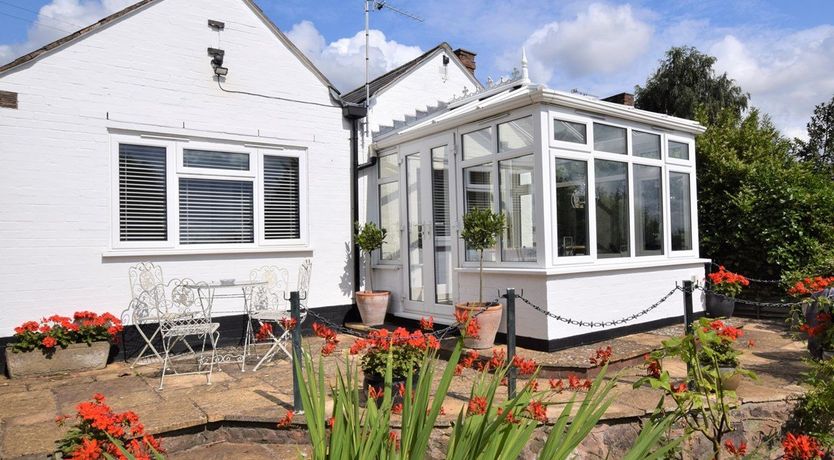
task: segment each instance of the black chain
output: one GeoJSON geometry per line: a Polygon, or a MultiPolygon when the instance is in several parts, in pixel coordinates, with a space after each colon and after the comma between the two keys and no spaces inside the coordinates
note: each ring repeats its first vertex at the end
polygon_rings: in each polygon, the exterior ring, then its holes
{"type": "MultiPolygon", "coordinates": [[[[360,331],[339,325],[324,317],[318,314],[312,309],[307,309],[307,313],[313,316],[317,321],[334,330],[341,333],[365,339],[370,337],[369,333],[364,333],[360,331]]],[[[462,323],[456,322],[441,329],[426,334],[403,337],[404,340],[432,335],[439,340],[444,340],[452,332],[458,332],[462,323]]],[[[499,299],[495,298],[492,302],[488,303],[470,317],[475,318],[487,310],[488,306],[498,303],[499,299]]]]}
{"type": "Polygon", "coordinates": [[[576,320],[553,313],[533,303],[521,295],[516,294],[516,296],[534,309],[547,316],[570,325],[576,325],[582,327],[608,327],[627,323],[647,314],[658,307],[672,296],[676,291],[684,289],[676,286],[652,305],[644,309],[639,312],[620,319],[608,321],[590,321],[576,320]]]}
{"type": "MultiPolygon", "coordinates": [[[[744,277],[751,282],[766,284],[781,284],[783,280],[779,279],[760,279],[754,278],[747,276],[744,277]]],[[[710,262],[711,267],[721,267],[721,265],[714,262],[710,262]]]]}
{"type": "Polygon", "coordinates": [[[806,301],[788,302],[763,302],[736,298],[719,293],[713,290],[708,286],[697,286],[693,289],[699,289],[708,294],[727,300],[734,300],[748,305],[760,307],[790,308],[797,307],[803,305],[806,301]]]}

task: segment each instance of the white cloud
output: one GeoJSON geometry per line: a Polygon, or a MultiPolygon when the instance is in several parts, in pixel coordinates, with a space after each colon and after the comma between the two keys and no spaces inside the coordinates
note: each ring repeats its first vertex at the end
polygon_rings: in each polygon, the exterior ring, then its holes
{"type": "Polygon", "coordinates": [[[826,25],[793,32],[779,31],[761,34],[727,35],[711,44],[707,51],[718,58],[716,66],[721,72],[726,71],[729,77],[734,78],[743,89],[751,94],[751,103],[770,115],[775,123],[786,135],[805,137],[805,126],[817,104],[828,101],[834,93],[834,26],[826,25]]]}
{"type": "MultiPolygon", "coordinates": [[[[319,68],[341,91],[353,90],[364,82],[364,58],[365,40],[364,31],[357,32],[354,36],[339,39],[328,43],[311,22],[305,20],[293,26],[287,35],[319,68]]],[[[372,79],[422,54],[420,47],[404,45],[392,40],[387,40],[383,32],[372,29],[369,35],[370,74],[372,79]]]]}
{"type": "Polygon", "coordinates": [[[610,75],[627,68],[647,51],[653,32],[652,26],[636,17],[630,5],[613,6],[594,3],[578,13],[573,20],[553,21],[535,30],[526,40],[524,45],[528,52],[532,77],[539,81],[549,81],[558,75],[574,78],[601,74],[610,75]]]}
{"type": "Polygon", "coordinates": [[[27,32],[27,38],[24,42],[16,43],[0,44],[0,63],[4,63],[91,24],[106,16],[122,9],[135,2],[135,0],[54,0],[40,8],[36,19],[29,28],[27,32]]]}

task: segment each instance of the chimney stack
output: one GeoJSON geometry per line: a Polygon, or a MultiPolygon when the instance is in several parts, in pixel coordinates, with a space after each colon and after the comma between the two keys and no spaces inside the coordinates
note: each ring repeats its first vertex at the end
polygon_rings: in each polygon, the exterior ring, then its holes
{"type": "Polygon", "coordinates": [[[475,59],[476,53],[460,48],[453,51],[454,53],[465,67],[468,69],[473,76],[475,75],[476,65],[475,59]]]}
{"type": "Polygon", "coordinates": [[[605,98],[601,100],[605,101],[634,107],[634,96],[630,93],[624,92],[605,98]]]}

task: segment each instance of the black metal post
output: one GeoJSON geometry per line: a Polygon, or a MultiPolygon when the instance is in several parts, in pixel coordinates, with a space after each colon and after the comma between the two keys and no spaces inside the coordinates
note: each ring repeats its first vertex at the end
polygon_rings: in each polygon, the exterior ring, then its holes
{"type": "MultiPolygon", "coordinates": [[[[692,297],[693,291],[693,282],[690,280],[684,280],[683,283],[684,305],[685,334],[688,335],[692,334],[692,325],[694,321],[694,317],[692,297]]],[[[691,376],[691,371],[689,362],[687,362],[687,376],[691,376]]]]}
{"type": "Polygon", "coordinates": [[[303,357],[301,345],[301,334],[300,305],[299,291],[291,291],[290,296],[291,316],[295,321],[296,324],[291,333],[292,337],[293,359],[298,361],[296,366],[293,362],[293,407],[295,412],[302,412],[303,408],[299,386],[299,380],[298,371],[303,365],[303,357]]]}
{"type": "MultiPolygon", "coordinates": [[[[510,364],[515,357],[516,339],[515,292],[514,288],[508,288],[505,297],[507,300],[507,359],[510,364]]],[[[508,398],[514,398],[516,394],[516,375],[517,371],[514,366],[510,366],[507,374],[508,384],[508,398]]]]}

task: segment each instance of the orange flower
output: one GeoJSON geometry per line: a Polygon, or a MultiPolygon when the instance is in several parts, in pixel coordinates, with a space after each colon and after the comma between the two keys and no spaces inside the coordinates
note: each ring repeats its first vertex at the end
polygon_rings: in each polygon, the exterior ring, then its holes
{"type": "Polygon", "coordinates": [[[744,457],[747,453],[747,447],[746,443],[742,441],[737,447],[732,440],[727,440],[724,445],[726,450],[732,455],[737,458],[744,457]]]}
{"type": "Polygon", "coordinates": [[[648,375],[654,378],[660,378],[661,374],[661,367],[660,363],[657,359],[651,358],[649,354],[645,354],[644,357],[644,364],[646,367],[647,376],[648,375]]]}
{"type": "Polygon", "coordinates": [[[532,392],[537,392],[538,390],[538,380],[536,379],[532,379],[530,380],[529,380],[527,385],[529,386],[532,392]]]}
{"type": "Polygon", "coordinates": [[[331,329],[326,326],[322,325],[318,323],[313,323],[313,329],[315,334],[329,342],[332,341],[336,341],[337,336],[335,332],[331,329]]]}
{"type": "Polygon", "coordinates": [[[321,350],[321,354],[324,356],[329,356],[336,348],[336,343],[331,341],[327,341],[324,345],[321,350]]]}
{"type": "Polygon", "coordinates": [[[332,430],[335,424],[335,417],[332,417],[332,416],[326,420],[326,425],[327,423],[328,428],[332,430]]]}
{"type": "Polygon", "coordinates": [[[468,321],[469,317],[469,312],[466,310],[459,309],[455,311],[455,318],[456,322],[462,325],[466,323],[468,321]]]}
{"type": "Polygon", "coordinates": [[[506,352],[501,349],[493,349],[493,354],[491,358],[488,363],[489,367],[496,369],[504,365],[506,358],[506,352]]]}
{"type": "Polygon", "coordinates": [[[279,323],[284,330],[289,331],[293,330],[296,326],[298,321],[294,318],[285,317],[285,318],[280,318],[279,323]]]}
{"type": "Polygon", "coordinates": [[[440,343],[438,339],[433,335],[428,335],[426,340],[427,344],[426,342],[427,347],[433,350],[439,350],[440,346],[440,343]]]}
{"type": "Polygon", "coordinates": [[[818,441],[814,438],[803,434],[795,435],[792,433],[788,433],[782,444],[784,451],[784,460],[811,460],[822,457],[824,454],[818,441]]]}
{"type": "Polygon", "coordinates": [[[375,400],[381,398],[384,394],[384,390],[381,388],[377,388],[373,386],[369,386],[368,389],[368,397],[369,399],[373,399],[375,400]]]}
{"type": "Polygon", "coordinates": [[[672,391],[677,394],[685,393],[687,390],[687,385],[684,381],[680,383],[675,385],[672,385],[672,391]]]}
{"type": "Polygon", "coordinates": [[[468,413],[474,415],[482,415],[486,413],[487,402],[485,398],[481,396],[475,396],[468,402],[468,413]]]}
{"type": "Polygon", "coordinates": [[[433,330],[434,326],[434,321],[432,316],[431,316],[427,318],[421,316],[420,323],[420,327],[422,330],[426,330],[428,331],[433,330]]]}
{"type": "Polygon", "coordinates": [[[569,374],[568,377],[569,389],[574,390],[581,388],[581,385],[579,377],[574,374],[569,374]]]}
{"type": "Polygon", "coordinates": [[[277,423],[278,428],[286,428],[290,426],[294,417],[294,411],[292,410],[288,410],[284,417],[280,420],[279,419],[278,425],[277,423]]]}
{"type": "Polygon", "coordinates": [[[47,336],[42,339],[42,344],[45,348],[50,349],[54,348],[57,344],[57,340],[51,336],[47,336]]]}
{"type": "Polygon", "coordinates": [[[557,392],[562,392],[564,389],[563,385],[563,381],[560,379],[549,379],[549,381],[550,389],[557,392]]]}
{"type": "Polygon", "coordinates": [[[466,323],[465,334],[466,337],[474,338],[478,338],[480,329],[479,323],[477,318],[472,318],[466,323]]]}
{"type": "Polygon", "coordinates": [[[397,403],[392,406],[392,413],[397,415],[401,415],[403,410],[403,404],[401,403],[397,403]]]}
{"type": "Polygon", "coordinates": [[[596,350],[595,355],[590,358],[589,360],[592,365],[598,366],[602,366],[609,362],[612,355],[612,346],[608,346],[605,348],[600,348],[596,350]]]}
{"type": "Polygon", "coordinates": [[[96,460],[102,458],[103,450],[98,440],[94,439],[82,438],[81,445],[72,452],[69,458],[73,460],[96,460]]]}
{"type": "Polygon", "coordinates": [[[538,366],[536,362],[532,359],[526,359],[517,355],[513,357],[512,365],[518,369],[520,375],[529,375],[533,374],[536,370],[538,366]]]}
{"type": "Polygon", "coordinates": [[[538,401],[531,401],[528,405],[527,410],[531,417],[541,422],[546,423],[547,419],[546,407],[542,403],[538,401]]]}
{"type": "MultiPolygon", "coordinates": [[[[515,417],[512,411],[512,410],[508,411],[507,412],[505,418],[507,422],[512,424],[516,424],[520,423],[520,420],[515,417]]],[[[504,415],[504,411],[501,407],[497,408],[497,413],[499,416],[504,415]]]]}
{"type": "Polygon", "coordinates": [[[391,431],[390,433],[389,431],[389,436],[388,441],[394,446],[397,451],[399,451],[400,447],[400,441],[398,436],[395,432],[391,431]]]}
{"type": "Polygon", "coordinates": [[[268,339],[272,334],[273,330],[272,325],[268,323],[263,323],[260,327],[255,337],[257,341],[262,341],[268,339]]]}

